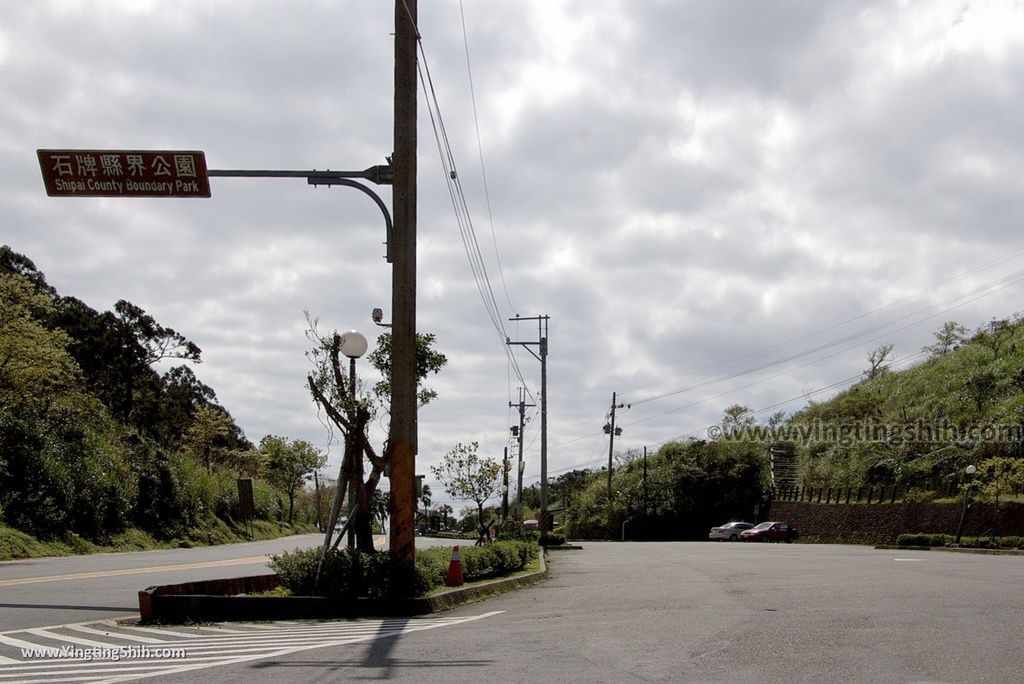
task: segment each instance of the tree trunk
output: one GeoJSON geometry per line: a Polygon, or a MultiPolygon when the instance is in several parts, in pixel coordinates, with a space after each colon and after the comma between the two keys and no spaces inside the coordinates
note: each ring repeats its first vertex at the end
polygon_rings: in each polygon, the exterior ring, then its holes
{"type": "Polygon", "coordinates": [[[483,502],[478,502],[478,539],[475,545],[483,545],[485,541],[489,541],[489,535],[486,527],[484,521],[483,502]]]}

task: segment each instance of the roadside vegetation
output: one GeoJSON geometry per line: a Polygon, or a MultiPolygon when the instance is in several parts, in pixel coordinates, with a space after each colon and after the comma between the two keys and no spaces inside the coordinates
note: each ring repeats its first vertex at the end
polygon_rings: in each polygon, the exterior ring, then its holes
{"type": "Polygon", "coordinates": [[[164,326],[139,307],[122,299],[108,311],[97,311],[75,297],[59,294],[29,259],[5,246],[0,247],[0,559],[45,555],[222,543],[244,539],[277,536],[310,530],[317,518],[317,497],[303,486],[310,472],[323,463],[323,456],[308,443],[268,434],[257,446],[248,440],[214,392],[194,375],[190,365],[202,362],[200,348],[174,329],[164,326]],[[253,525],[248,526],[238,495],[238,478],[253,480],[253,525]]]}
{"type": "Polygon", "coordinates": [[[944,547],[985,549],[1024,549],[1024,537],[1016,536],[1005,536],[994,539],[989,537],[962,537],[958,544],[954,535],[942,534],[900,534],[897,539],[897,544],[903,546],[944,547]]]}
{"type": "Polygon", "coordinates": [[[827,402],[812,402],[785,424],[797,435],[801,431],[835,438],[795,442],[798,457],[800,484],[811,487],[844,487],[895,486],[925,501],[957,495],[968,464],[979,469],[973,481],[974,496],[997,503],[1019,496],[1024,482],[1024,448],[1024,321],[1017,318],[993,321],[972,333],[951,320],[935,333],[935,343],[923,349],[924,361],[901,372],[888,369],[887,360],[893,347],[885,345],[871,354],[864,379],[827,402]]]}
{"type": "MultiPolygon", "coordinates": [[[[883,345],[869,353],[863,379],[826,402],[813,401],[791,416],[776,412],[761,423],[748,407],[737,404],[725,409],[714,439],[667,443],[645,458],[635,451],[617,454],[609,487],[607,470],[578,470],[558,476],[550,485],[551,503],[570,538],[705,539],[709,527],[730,520],[752,520],[773,495],[768,454],[793,463],[791,489],[899,491],[900,501],[960,503],[965,497],[1000,505],[1024,500],[1024,321],[1019,318],[994,320],[972,333],[956,322],[946,322],[934,335],[935,342],[921,350],[919,364],[902,370],[891,369],[893,345],[883,345]],[[975,465],[976,473],[968,476],[967,465],[975,465]]],[[[533,487],[523,493],[527,516],[539,509],[539,495],[533,487]]]]}
{"type": "MultiPolygon", "coordinates": [[[[322,549],[298,549],[273,556],[270,566],[279,576],[283,588],[292,596],[326,596],[340,598],[409,596],[407,588],[412,587],[412,596],[422,596],[443,587],[452,554],[452,548],[438,547],[416,550],[414,577],[405,577],[401,566],[392,563],[388,554],[345,549],[329,551],[321,564],[322,549]]],[[[472,582],[510,575],[525,570],[537,557],[539,549],[535,541],[498,541],[480,546],[460,547],[463,581],[472,582]]]]}

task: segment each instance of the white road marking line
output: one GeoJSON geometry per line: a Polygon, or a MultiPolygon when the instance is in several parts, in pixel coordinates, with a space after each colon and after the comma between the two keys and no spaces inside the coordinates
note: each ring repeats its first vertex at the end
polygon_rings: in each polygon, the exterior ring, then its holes
{"type": "Polygon", "coordinates": [[[84,625],[66,625],[66,628],[72,630],[84,633],[98,635],[137,643],[150,644],[162,644],[164,640],[128,634],[118,631],[107,630],[107,631],[95,629],[84,625]]]}
{"type": "Polygon", "coordinates": [[[894,558],[893,560],[896,562],[924,562],[925,559],[917,558],[894,558]]]}
{"type": "Polygon", "coordinates": [[[68,635],[61,635],[43,628],[32,628],[24,630],[25,633],[48,639],[60,641],[93,648],[107,648],[111,645],[108,643],[85,639],[68,635]]]}
{"type": "MultiPolygon", "coordinates": [[[[80,659],[61,659],[26,661],[0,660],[0,682],[16,680],[20,684],[52,684],[56,682],[89,682],[93,684],[112,683],[271,658],[324,647],[358,643],[470,622],[500,614],[505,611],[493,611],[476,616],[449,618],[426,618],[392,619],[353,622],[345,621],[327,621],[313,624],[289,622],[262,624],[263,631],[249,632],[249,637],[226,634],[194,633],[189,635],[155,628],[132,628],[175,637],[186,637],[178,641],[158,640],[163,648],[176,646],[204,653],[188,657],[188,662],[159,661],[151,659],[104,661],[80,659]],[[282,629],[282,634],[272,633],[266,629],[282,629]],[[272,643],[262,643],[269,639],[277,639],[272,643]]],[[[9,645],[28,644],[33,648],[37,646],[10,636],[0,633],[0,639],[9,645]]],[[[90,624],[108,624],[111,620],[73,625],[80,628],[90,624]]],[[[48,632],[47,638],[61,638],[60,634],[48,632]]],[[[36,628],[34,632],[56,629],[61,625],[50,628],[36,628]]],[[[49,648],[55,653],[61,649],[49,648]]]]}
{"type": "Polygon", "coordinates": [[[221,627],[216,627],[209,625],[200,625],[196,627],[202,634],[219,634],[242,635],[247,635],[253,632],[246,630],[232,629],[221,627]]]}
{"type": "MultiPolygon", "coordinates": [[[[119,627],[125,630],[130,630],[134,632],[140,632],[148,634],[177,636],[187,639],[193,638],[196,634],[192,633],[177,632],[169,629],[159,629],[134,625],[130,626],[124,625],[119,627]]],[[[110,621],[104,621],[104,624],[108,623],[110,621]]]]}
{"type": "Polygon", "coordinates": [[[59,648],[37,644],[8,636],[5,634],[0,634],[0,644],[5,644],[20,649],[27,649],[50,652],[59,653],[59,648]]]}

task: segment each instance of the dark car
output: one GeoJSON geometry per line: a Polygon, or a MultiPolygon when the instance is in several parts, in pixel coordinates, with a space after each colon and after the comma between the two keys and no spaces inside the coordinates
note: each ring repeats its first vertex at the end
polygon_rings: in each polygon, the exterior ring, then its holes
{"type": "Polygon", "coordinates": [[[759,524],[748,530],[740,532],[740,541],[783,542],[791,542],[798,537],[798,533],[796,529],[787,522],[768,521],[759,524]]]}
{"type": "Polygon", "coordinates": [[[753,528],[752,523],[733,521],[720,526],[711,528],[708,537],[711,540],[722,540],[737,541],[742,531],[753,528]]]}

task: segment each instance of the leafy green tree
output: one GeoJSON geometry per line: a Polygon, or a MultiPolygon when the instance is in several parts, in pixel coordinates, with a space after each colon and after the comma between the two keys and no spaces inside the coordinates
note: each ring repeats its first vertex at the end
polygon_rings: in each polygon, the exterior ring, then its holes
{"type": "Polygon", "coordinates": [[[968,330],[966,327],[954,321],[946,321],[940,329],[933,334],[936,341],[931,345],[923,347],[922,351],[930,353],[933,356],[941,356],[953,351],[966,342],[968,330]]]}
{"type": "Polygon", "coordinates": [[[569,506],[574,497],[585,488],[588,483],[593,479],[594,473],[588,469],[576,469],[561,474],[550,483],[550,493],[552,498],[558,500],[562,501],[564,506],[569,506]]]}
{"type": "Polygon", "coordinates": [[[979,495],[983,498],[991,501],[998,507],[1002,498],[1020,491],[1024,484],[1024,460],[1019,458],[1003,457],[993,457],[981,462],[978,468],[978,478],[980,482],[979,495]]]}
{"type": "Polygon", "coordinates": [[[0,248],[0,273],[19,276],[29,281],[37,293],[44,295],[53,300],[56,296],[56,290],[47,283],[44,275],[29,258],[12,250],[9,246],[3,244],[0,248]]]}
{"type": "MultiPolygon", "coordinates": [[[[416,355],[417,395],[420,408],[425,406],[437,397],[436,391],[421,385],[422,380],[433,374],[437,374],[447,363],[447,357],[434,349],[435,335],[428,333],[416,333],[416,355]]],[[[370,363],[380,372],[382,379],[375,384],[373,390],[377,398],[386,402],[390,397],[391,360],[392,356],[391,350],[392,340],[391,333],[383,333],[378,338],[376,347],[368,356],[370,363]]]]}
{"type": "Polygon", "coordinates": [[[724,409],[721,424],[724,435],[738,435],[748,428],[753,426],[756,422],[754,417],[750,408],[745,405],[734,404],[724,409]]]}
{"type": "Polygon", "coordinates": [[[725,440],[708,442],[693,440],[665,444],[654,455],[649,455],[646,479],[641,462],[633,461],[616,471],[613,477],[612,498],[608,499],[606,483],[601,477],[592,478],[583,491],[576,495],[564,515],[570,535],[585,538],[619,538],[623,522],[628,522],[627,531],[634,539],[704,539],[709,527],[730,519],[749,519],[765,492],[766,459],[763,448],[756,442],[725,440]]]}
{"type": "Polygon", "coordinates": [[[214,390],[199,380],[188,365],[174,366],[160,378],[159,391],[155,394],[158,404],[159,419],[156,424],[155,437],[160,444],[166,447],[173,447],[178,445],[187,429],[195,420],[197,410],[201,405],[216,404],[216,395],[214,390]]]}
{"type": "Polygon", "coordinates": [[[62,297],[57,299],[57,310],[53,323],[65,330],[73,339],[69,349],[83,370],[88,390],[97,395],[123,423],[131,423],[155,435],[160,417],[156,409],[161,379],[151,365],[163,359],[176,358],[199,363],[201,353],[198,347],[171,328],[162,326],[138,306],[124,300],[117,301],[112,312],[100,313],[74,297],[62,297]],[[136,411],[140,395],[145,397],[141,411],[136,411]]]}
{"type": "Polygon", "coordinates": [[[197,408],[194,421],[186,431],[184,441],[186,447],[206,468],[207,472],[212,472],[215,464],[221,464],[226,460],[230,447],[231,428],[233,421],[222,408],[204,404],[197,408]]]}
{"type": "Polygon", "coordinates": [[[268,434],[260,442],[259,449],[263,457],[265,475],[269,481],[287,493],[289,502],[288,519],[290,525],[293,521],[295,496],[313,472],[326,464],[326,457],[314,446],[303,440],[290,441],[286,438],[268,434]]]}
{"type": "Polygon", "coordinates": [[[430,509],[432,502],[432,496],[433,494],[429,485],[425,484],[421,487],[420,497],[418,497],[417,504],[422,506],[422,514],[429,524],[430,509]]]}
{"type": "Polygon", "coordinates": [[[477,507],[479,531],[478,543],[482,542],[487,534],[487,526],[484,519],[484,503],[497,491],[498,477],[501,471],[501,464],[495,459],[478,456],[479,443],[474,441],[468,445],[460,443],[446,454],[439,465],[431,466],[431,470],[437,480],[441,482],[447,494],[459,500],[475,502],[477,507]]]}
{"type": "Polygon", "coordinates": [[[452,507],[448,504],[443,504],[436,509],[438,514],[442,517],[442,527],[446,529],[449,525],[449,518],[454,512],[452,507]]]}
{"type": "Polygon", "coordinates": [[[78,367],[66,350],[70,339],[62,331],[46,328],[45,321],[53,314],[52,300],[40,293],[26,277],[0,272],[0,409],[8,409],[27,402],[42,401],[78,387],[80,372],[78,367]]]}
{"type": "Polygon", "coordinates": [[[1020,320],[994,319],[977,330],[971,341],[989,349],[993,353],[993,358],[997,358],[1009,348],[1016,330],[1020,325],[1020,320]]]}

